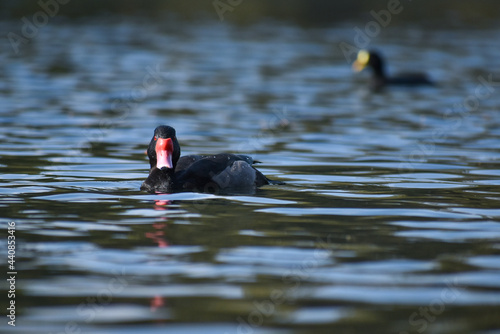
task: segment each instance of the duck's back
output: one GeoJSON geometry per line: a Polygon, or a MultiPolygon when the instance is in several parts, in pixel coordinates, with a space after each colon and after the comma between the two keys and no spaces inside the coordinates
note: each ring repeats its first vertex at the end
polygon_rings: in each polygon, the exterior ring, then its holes
{"type": "Polygon", "coordinates": [[[409,86],[426,85],[434,85],[434,83],[425,73],[415,72],[403,72],[393,77],[389,78],[387,84],[394,85],[405,85],[409,86]]]}
{"type": "Polygon", "coordinates": [[[252,167],[253,159],[248,156],[223,153],[222,154],[210,155],[205,156],[199,155],[190,155],[180,158],[175,171],[176,175],[176,187],[186,190],[209,191],[215,191],[223,189],[241,189],[261,186],[269,183],[268,179],[256,169],[252,167]]]}

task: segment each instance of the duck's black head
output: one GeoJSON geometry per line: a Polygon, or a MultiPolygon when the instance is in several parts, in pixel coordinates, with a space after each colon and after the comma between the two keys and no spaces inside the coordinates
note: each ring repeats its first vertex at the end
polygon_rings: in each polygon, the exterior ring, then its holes
{"type": "Polygon", "coordinates": [[[180,146],[177,140],[175,129],[166,125],[162,125],[155,128],[154,135],[148,147],[147,154],[149,158],[151,169],[156,168],[160,169],[166,168],[173,171],[174,170],[181,153],[180,146]]]}
{"type": "Polygon", "coordinates": [[[371,50],[360,50],[358,53],[357,58],[353,64],[353,69],[357,72],[361,71],[368,66],[372,68],[375,76],[381,78],[385,78],[384,62],[382,58],[378,52],[371,50]]]}

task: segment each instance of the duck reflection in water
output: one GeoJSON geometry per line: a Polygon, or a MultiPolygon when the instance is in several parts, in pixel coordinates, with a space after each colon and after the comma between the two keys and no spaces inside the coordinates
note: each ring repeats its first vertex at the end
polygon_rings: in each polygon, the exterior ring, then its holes
{"type": "MultiPolygon", "coordinates": [[[[165,248],[169,246],[169,244],[166,238],[165,230],[168,226],[166,217],[160,217],[161,221],[153,223],[152,226],[154,230],[149,232],[145,232],[145,237],[149,239],[160,248],[165,248]]],[[[165,306],[165,301],[163,296],[159,295],[155,295],[150,301],[150,308],[151,312],[157,312],[161,308],[165,306]]],[[[166,211],[168,210],[168,206],[172,204],[172,201],[168,200],[155,200],[154,210],[166,211]]]]}

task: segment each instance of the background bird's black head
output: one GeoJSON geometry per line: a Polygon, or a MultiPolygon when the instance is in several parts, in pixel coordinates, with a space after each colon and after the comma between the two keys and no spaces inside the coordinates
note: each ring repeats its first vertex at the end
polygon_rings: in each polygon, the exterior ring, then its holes
{"type": "Polygon", "coordinates": [[[357,71],[361,71],[368,66],[371,67],[374,72],[375,76],[382,78],[385,78],[384,62],[381,56],[377,51],[371,50],[360,50],[358,53],[357,58],[353,64],[353,68],[357,71]]]}

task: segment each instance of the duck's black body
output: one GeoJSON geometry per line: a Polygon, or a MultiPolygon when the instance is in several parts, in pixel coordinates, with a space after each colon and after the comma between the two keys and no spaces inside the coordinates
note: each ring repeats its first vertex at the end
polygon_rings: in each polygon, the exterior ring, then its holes
{"type": "Polygon", "coordinates": [[[380,54],[375,51],[360,50],[356,60],[353,64],[353,69],[358,72],[367,67],[371,67],[372,71],[372,77],[370,83],[371,89],[379,89],[389,85],[402,86],[430,86],[435,84],[428,78],[426,74],[417,72],[413,73],[402,73],[396,76],[392,77],[387,76],[385,69],[385,63],[380,54]]]}
{"type": "Polygon", "coordinates": [[[140,188],[149,192],[157,192],[166,193],[182,191],[191,191],[216,193],[230,191],[252,190],[260,186],[273,183],[251,165],[255,162],[249,156],[224,153],[204,156],[200,155],[191,155],[180,157],[180,146],[177,140],[175,130],[169,126],[162,125],[156,128],[154,134],[147,151],[151,167],[149,175],[140,188]]]}

